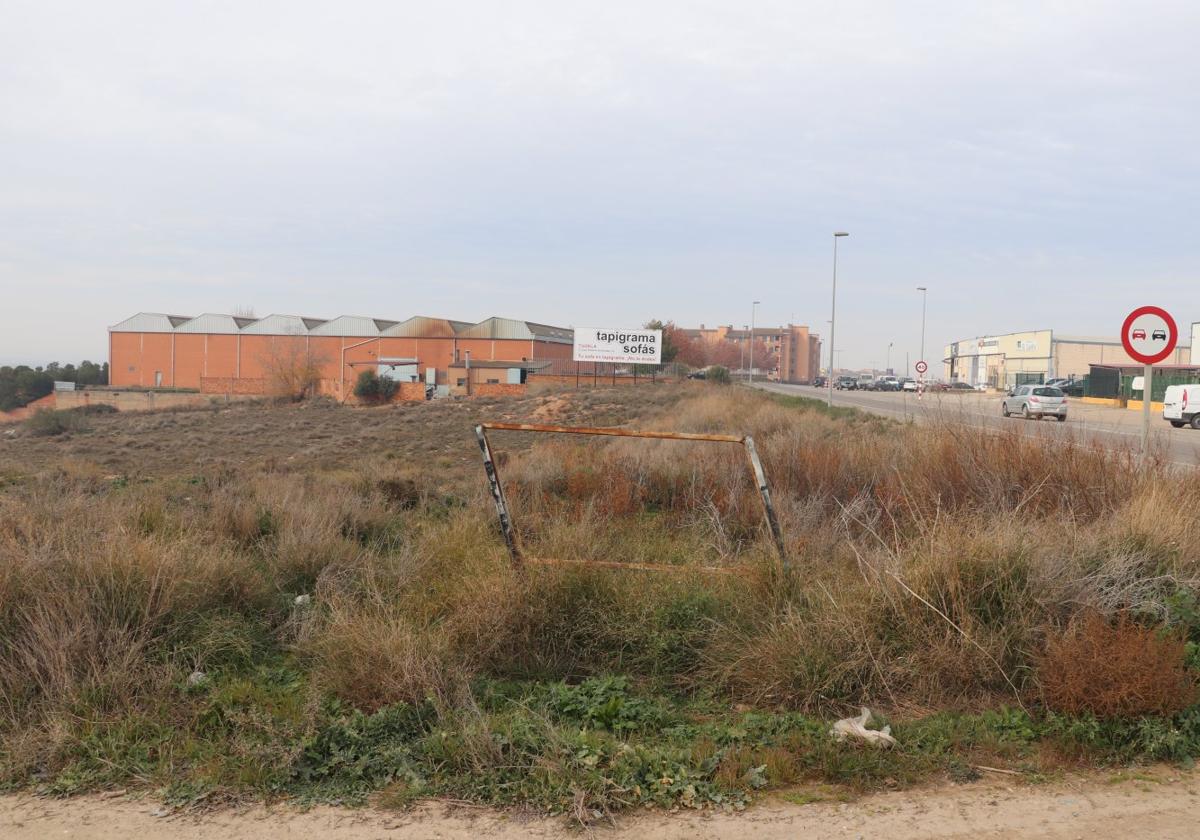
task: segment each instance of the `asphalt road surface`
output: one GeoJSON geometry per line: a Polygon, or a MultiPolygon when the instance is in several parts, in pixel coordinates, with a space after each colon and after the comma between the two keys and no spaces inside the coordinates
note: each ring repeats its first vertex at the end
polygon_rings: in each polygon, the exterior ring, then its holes
{"type": "MultiPolygon", "coordinates": [[[[1016,416],[1004,418],[1001,413],[1001,395],[970,392],[928,392],[919,401],[915,394],[898,392],[834,391],[834,405],[854,407],[896,419],[918,422],[949,422],[1000,430],[1014,430],[1019,433],[1071,445],[1096,443],[1113,450],[1141,451],[1141,411],[1086,404],[1077,399],[1069,399],[1068,421],[1044,420],[1025,420],[1016,416]]],[[[1200,432],[1187,427],[1175,429],[1162,419],[1161,412],[1154,412],[1151,417],[1151,448],[1175,466],[1200,467],[1200,432]]],[[[755,382],[754,386],[773,392],[822,399],[828,398],[826,389],[806,386],[755,382]]]]}

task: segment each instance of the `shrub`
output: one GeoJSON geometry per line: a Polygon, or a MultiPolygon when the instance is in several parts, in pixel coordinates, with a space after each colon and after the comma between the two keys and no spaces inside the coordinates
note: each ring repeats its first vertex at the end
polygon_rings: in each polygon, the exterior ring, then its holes
{"type": "Polygon", "coordinates": [[[86,429],[86,424],[83,419],[81,412],[65,410],[45,409],[36,412],[25,421],[25,428],[32,436],[55,436],[70,432],[82,431],[86,429]]]}
{"type": "Polygon", "coordinates": [[[385,478],[378,481],[376,485],[380,493],[392,508],[396,510],[407,510],[416,507],[421,500],[421,491],[413,480],[405,478],[385,478]]]}
{"type": "Polygon", "coordinates": [[[1039,671],[1045,703],[1050,710],[1074,715],[1091,714],[1102,719],[1148,715],[1170,715],[1189,707],[1196,699],[1196,675],[1185,666],[1186,644],[1175,634],[1137,624],[1124,613],[1114,622],[1092,611],[1067,632],[1049,641],[1040,663],[1039,671]]]}
{"type": "Polygon", "coordinates": [[[313,396],[319,391],[322,369],[328,365],[330,360],[321,352],[312,348],[303,335],[277,336],[259,360],[263,370],[265,384],[268,394],[281,400],[298,401],[313,396]]]}
{"type": "Polygon", "coordinates": [[[730,384],[731,378],[728,369],[719,365],[714,365],[707,370],[706,377],[706,381],[718,384],[730,384]]]}
{"type": "Polygon", "coordinates": [[[380,377],[374,370],[368,369],[361,372],[358,376],[353,391],[354,395],[364,402],[372,404],[380,404],[388,402],[393,398],[398,388],[397,383],[389,377],[380,377]]]}

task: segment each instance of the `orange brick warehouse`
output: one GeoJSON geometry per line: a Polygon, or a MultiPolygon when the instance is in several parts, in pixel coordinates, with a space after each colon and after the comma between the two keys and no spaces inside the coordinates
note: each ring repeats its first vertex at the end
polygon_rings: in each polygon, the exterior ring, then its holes
{"type": "Polygon", "coordinates": [[[456,394],[467,387],[466,362],[481,363],[470,371],[470,384],[496,386],[523,382],[526,371],[543,370],[548,373],[577,372],[572,362],[573,334],[570,329],[498,317],[475,323],[417,316],[401,321],[342,315],[331,320],[274,314],[260,319],[210,313],[194,317],[141,312],[109,328],[110,387],[198,389],[215,393],[263,393],[270,374],[281,358],[303,354],[319,369],[320,391],[341,400],[348,399],[362,370],[372,367],[405,383],[419,381],[456,394]]]}

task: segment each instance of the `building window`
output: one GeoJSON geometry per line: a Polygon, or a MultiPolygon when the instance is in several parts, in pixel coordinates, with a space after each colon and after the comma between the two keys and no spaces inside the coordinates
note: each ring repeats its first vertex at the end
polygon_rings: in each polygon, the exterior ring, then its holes
{"type": "Polygon", "coordinates": [[[464,387],[466,383],[466,379],[464,378],[458,378],[457,381],[457,386],[460,387],[464,387]]]}
{"type": "Polygon", "coordinates": [[[499,380],[497,379],[487,379],[485,384],[499,384],[499,380]]]}

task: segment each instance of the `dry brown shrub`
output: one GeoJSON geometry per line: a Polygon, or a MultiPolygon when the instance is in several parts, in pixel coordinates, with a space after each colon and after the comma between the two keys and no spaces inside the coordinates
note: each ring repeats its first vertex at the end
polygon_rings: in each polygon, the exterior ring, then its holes
{"type": "Polygon", "coordinates": [[[1102,718],[1173,714],[1191,705],[1197,698],[1196,676],[1185,665],[1185,643],[1180,637],[1157,628],[1139,625],[1123,613],[1113,622],[1092,611],[1065,633],[1050,639],[1038,665],[1044,702],[1051,710],[1071,714],[1091,713],[1102,718]]]}
{"type": "Polygon", "coordinates": [[[716,637],[704,653],[704,679],[725,687],[734,698],[756,705],[774,705],[814,712],[826,710],[838,704],[876,696],[881,687],[868,647],[858,627],[862,615],[819,607],[804,613],[789,610],[768,618],[747,632],[731,628],[716,637]]]}
{"type": "Polygon", "coordinates": [[[274,336],[269,347],[258,359],[264,373],[265,386],[268,395],[283,400],[296,401],[318,394],[323,370],[336,362],[322,352],[313,348],[305,336],[300,335],[274,336]]]}
{"type": "Polygon", "coordinates": [[[391,507],[396,510],[408,510],[414,508],[420,503],[422,496],[421,491],[416,482],[408,478],[394,477],[380,479],[377,483],[377,487],[380,493],[391,507]]]}

